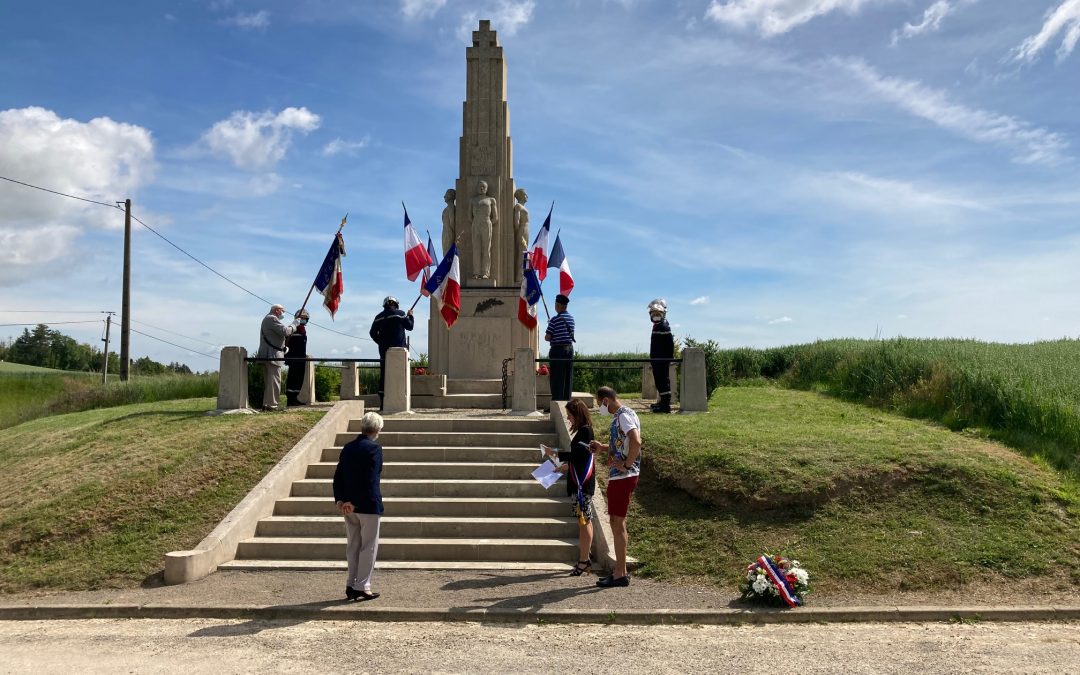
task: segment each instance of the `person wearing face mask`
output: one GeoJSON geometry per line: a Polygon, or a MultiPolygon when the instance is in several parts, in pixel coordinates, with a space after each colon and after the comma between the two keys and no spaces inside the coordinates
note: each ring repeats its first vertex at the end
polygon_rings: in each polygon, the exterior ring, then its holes
{"type": "Polygon", "coordinates": [[[666,319],[667,309],[667,303],[663,298],[658,298],[649,303],[648,308],[650,319],[653,324],[650,345],[650,363],[659,399],[656,403],[649,406],[654,413],[671,413],[671,389],[669,365],[674,357],[674,341],[671,329],[666,319]]]}
{"type": "Polygon", "coordinates": [[[289,326],[280,321],[285,312],[284,305],[274,304],[261,322],[259,347],[255,358],[264,359],[265,377],[264,399],[262,409],[269,412],[279,410],[279,401],[281,384],[280,373],[282,367],[287,338],[294,333],[299,323],[298,319],[289,326]]]}
{"type": "Polygon", "coordinates": [[[381,595],[372,591],[371,581],[377,553],[381,515],[383,508],[380,482],[383,463],[382,448],[376,441],[385,421],[378,413],[368,412],[361,418],[361,435],[342,447],[333,480],[333,489],[336,506],[345,520],[347,540],[346,554],[348,567],[346,590],[346,600],[373,600],[381,595]]]}
{"type": "Polygon", "coordinates": [[[287,406],[297,406],[302,405],[299,398],[301,393],[307,368],[307,343],[306,326],[309,320],[309,313],[302,309],[295,316],[297,323],[295,331],[287,337],[286,346],[287,344],[285,363],[288,369],[286,380],[286,392],[287,406]]]}
{"type": "MultiPolygon", "coordinates": [[[[630,579],[626,565],[628,537],[626,526],[626,519],[632,495],[638,482],[641,468],[641,450],[642,442],[638,415],[619,400],[613,388],[604,386],[598,389],[596,396],[599,406],[598,412],[603,416],[612,416],[607,456],[609,471],[607,500],[609,517],[614,539],[616,564],[612,574],[597,581],[596,585],[602,588],[630,586],[630,579]]],[[[604,450],[604,445],[594,440],[588,445],[595,453],[604,450]]]]}

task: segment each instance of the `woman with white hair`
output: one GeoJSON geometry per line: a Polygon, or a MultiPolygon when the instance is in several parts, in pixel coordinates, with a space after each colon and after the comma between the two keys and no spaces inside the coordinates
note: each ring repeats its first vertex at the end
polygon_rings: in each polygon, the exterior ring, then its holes
{"type": "Polygon", "coordinates": [[[377,552],[380,522],[383,506],[380,484],[383,463],[381,446],[376,441],[384,423],[379,413],[367,412],[361,420],[361,435],[343,447],[334,475],[333,486],[336,505],[345,520],[347,540],[347,561],[348,565],[346,593],[347,600],[372,600],[380,596],[371,590],[371,580],[377,552]]]}

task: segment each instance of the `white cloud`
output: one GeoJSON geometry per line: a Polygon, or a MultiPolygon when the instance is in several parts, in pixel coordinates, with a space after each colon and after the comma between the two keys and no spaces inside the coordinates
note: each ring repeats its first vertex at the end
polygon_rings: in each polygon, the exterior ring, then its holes
{"type": "Polygon", "coordinates": [[[768,321],[768,324],[773,325],[781,324],[786,323],[791,323],[795,321],[792,318],[787,316],[781,316],[783,317],[776,318],[768,321]]]}
{"type": "Polygon", "coordinates": [[[490,5],[478,11],[472,11],[465,14],[457,35],[464,41],[471,42],[471,34],[477,27],[479,18],[490,18],[492,30],[501,35],[512,36],[522,27],[531,21],[535,5],[535,0],[497,0],[494,5],[490,5]]]}
{"type": "Polygon", "coordinates": [[[701,296],[696,298],[689,303],[692,305],[705,305],[709,303],[709,296],[701,296]]]}
{"type": "Polygon", "coordinates": [[[937,0],[924,11],[921,22],[917,24],[906,23],[902,29],[892,32],[892,45],[895,46],[900,40],[914,37],[925,33],[939,30],[944,19],[963,5],[973,4],[979,0],[937,0]]]}
{"type": "Polygon", "coordinates": [[[239,13],[231,17],[221,20],[221,25],[232,26],[244,30],[264,30],[270,26],[270,13],[264,9],[254,13],[239,13]]]}
{"type": "Polygon", "coordinates": [[[1007,147],[1014,151],[1014,160],[1019,163],[1057,165],[1065,160],[1068,141],[1059,134],[1007,115],[973,108],[951,102],[944,92],[930,88],[917,81],[882,76],[873,68],[860,60],[836,61],[883,100],[890,102],[911,114],[932,122],[942,128],[974,141],[1007,147]]]}
{"type": "Polygon", "coordinates": [[[283,158],[291,143],[293,132],[306,134],[320,127],[321,118],[304,107],[299,108],[289,107],[276,114],[269,111],[258,113],[246,111],[235,111],[228,119],[217,122],[202,136],[202,142],[214,155],[228,157],[238,169],[257,170],[271,167],[283,158]]]}
{"type": "Polygon", "coordinates": [[[430,18],[440,9],[446,4],[446,0],[401,0],[401,9],[406,18],[410,19],[425,18],[430,18]]]}
{"type": "Polygon", "coordinates": [[[369,136],[365,136],[358,141],[347,141],[339,137],[324,146],[322,153],[325,156],[334,156],[340,154],[355,155],[360,150],[368,146],[370,142],[369,136]]]}
{"type": "MultiPolygon", "coordinates": [[[[0,175],[61,192],[111,204],[130,196],[151,179],[154,169],[154,144],[150,132],[144,128],[103,117],[84,122],[59,117],[55,112],[38,107],[0,111],[0,175]]],[[[5,277],[17,276],[29,266],[60,259],[67,254],[74,240],[84,228],[119,228],[123,225],[122,213],[102,206],[74,200],[0,180],[0,268],[6,272],[5,277]]]]}
{"type": "Polygon", "coordinates": [[[1059,63],[1071,54],[1080,39],[1080,0],[1065,0],[1057,8],[1047,13],[1043,26],[1037,34],[1028,37],[1012,52],[1014,61],[1034,62],[1042,50],[1064,30],[1065,34],[1057,51],[1057,59],[1059,63]]]}
{"type": "Polygon", "coordinates": [[[819,17],[836,11],[840,11],[853,16],[865,6],[891,3],[899,0],[726,0],[712,0],[705,16],[719,23],[727,24],[739,29],[756,28],[763,37],[771,37],[785,33],[800,25],[819,17]]]}

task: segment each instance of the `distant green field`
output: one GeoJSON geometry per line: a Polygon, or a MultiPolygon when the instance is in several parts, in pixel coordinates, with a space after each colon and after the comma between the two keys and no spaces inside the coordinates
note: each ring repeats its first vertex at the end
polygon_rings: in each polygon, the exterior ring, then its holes
{"type": "Polygon", "coordinates": [[[126,383],[120,382],[116,376],[110,376],[108,384],[102,386],[99,374],[61,371],[18,364],[2,363],[0,370],[0,429],[45,416],[133,403],[213,396],[217,394],[217,375],[168,375],[136,377],[126,383]]]}
{"type": "Polygon", "coordinates": [[[936,420],[955,430],[971,427],[987,429],[993,437],[1045,459],[1057,467],[1080,474],[1080,340],[1063,340],[1024,344],[1005,344],[953,339],[898,339],[884,340],[832,340],[764,350],[752,349],[719,350],[714,343],[707,345],[710,385],[733,383],[741,379],[766,377],[795,388],[820,390],[850,400],[892,409],[909,415],[936,420]]]}

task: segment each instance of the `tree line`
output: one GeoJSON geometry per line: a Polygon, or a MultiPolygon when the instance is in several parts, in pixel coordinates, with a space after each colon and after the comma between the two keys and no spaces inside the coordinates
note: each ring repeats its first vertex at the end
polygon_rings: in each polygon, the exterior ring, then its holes
{"type": "MultiPolygon", "coordinates": [[[[63,370],[87,372],[101,372],[104,360],[103,351],[95,346],[79,342],[55,329],[51,329],[45,324],[39,324],[32,329],[24,329],[22,335],[12,340],[0,340],[0,360],[27,365],[63,370]]],[[[130,371],[138,375],[181,374],[193,374],[187,365],[176,362],[164,364],[144,356],[131,362],[130,371]]],[[[108,356],[108,373],[119,373],[119,355],[111,350],[108,356]]]]}

